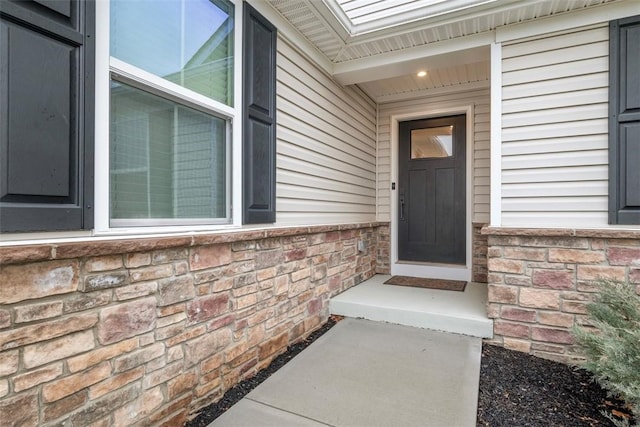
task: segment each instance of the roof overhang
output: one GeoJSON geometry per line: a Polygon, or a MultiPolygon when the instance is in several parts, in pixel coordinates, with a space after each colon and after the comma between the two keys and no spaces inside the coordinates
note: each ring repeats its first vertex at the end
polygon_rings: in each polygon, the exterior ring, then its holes
{"type": "Polygon", "coordinates": [[[638,0],[359,0],[247,0],[270,19],[276,23],[284,40],[290,43],[343,85],[359,84],[380,99],[399,96],[410,86],[425,90],[438,90],[455,85],[457,71],[463,71],[457,86],[466,84],[474,87],[488,83],[486,72],[490,56],[490,46],[497,42],[561,30],[568,25],[576,26],[604,22],[615,16],[628,16],[631,10],[637,10],[638,0]],[[419,70],[427,70],[433,75],[450,73],[441,81],[433,81],[434,87],[414,84],[409,80],[419,70]],[[382,90],[403,81],[408,85],[393,93],[382,90]],[[464,75],[465,70],[470,72],[467,80],[464,75]]]}

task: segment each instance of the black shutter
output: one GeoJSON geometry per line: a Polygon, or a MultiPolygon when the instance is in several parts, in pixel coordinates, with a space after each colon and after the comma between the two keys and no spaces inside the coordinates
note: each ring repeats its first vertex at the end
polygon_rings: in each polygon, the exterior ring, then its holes
{"type": "Polygon", "coordinates": [[[610,22],[610,91],[609,108],[610,112],[609,123],[609,222],[613,224],[640,224],[640,16],[610,22]]]}
{"type": "Polygon", "coordinates": [[[276,138],[276,49],[277,29],[245,1],[244,6],[244,26],[243,45],[244,58],[243,155],[243,224],[269,223],[275,222],[276,138]]]}
{"type": "Polygon", "coordinates": [[[92,200],[93,196],[94,34],[95,11],[93,0],[46,0],[28,1],[0,0],[0,232],[70,230],[93,228],[92,200]]]}

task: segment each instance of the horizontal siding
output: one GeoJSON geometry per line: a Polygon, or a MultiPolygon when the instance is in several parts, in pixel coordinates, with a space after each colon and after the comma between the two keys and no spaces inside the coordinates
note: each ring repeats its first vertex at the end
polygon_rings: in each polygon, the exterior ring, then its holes
{"type": "Polygon", "coordinates": [[[505,44],[502,50],[503,93],[502,108],[502,226],[527,226],[557,227],[572,226],[603,226],[607,224],[608,164],[608,27],[601,26],[505,44]]]}
{"type": "Polygon", "coordinates": [[[565,152],[602,149],[602,135],[594,134],[596,135],[584,135],[563,137],[559,137],[537,140],[532,144],[530,140],[512,141],[502,149],[502,153],[507,156],[525,154],[565,152]]]}
{"type": "Polygon", "coordinates": [[[604,57],[596,57],[567,63],[563,63],[526,69],[503,72],[503,85],[507,86],[532,82],[541,81],[545,81],[570,77],[586,73],[597,73],[602,72],[608,69],[608,58],[604,57]]]}
{"type": "Polygon", "coordinates": [[[408,114],[427,108],[435,110],[467,104],[474,104],[474,131],[473,222],[489,222],[490,176],[489,168],[490,162],[490,99],[488,89],[463,93],[455,93],[405,101],[394,102],[379,105],[378,150],[378,219],[382,221],[390,220],[391,191],[390,186],[391,175],[390,152],[391,143],[390,126],[391,115],[408,114]]]}
{"type": "Polygon", "coordinates": [[[573,212],[575,211],[565,211],[561,212],[555,211],[547,211],[545,212],[535,212],[536,221],[532,222],[531,218],[532,214],[529,212],[509,212],[508,216],[509,220],[509,226],[514,227],[522,227],[526,228],[533,227],[565,227],[572,228],[585,226],[586,227],[596,224],[606,224],[608,220],[608,213],[599,211],[595,212],[591,211],[573,212]],[[579,213],[579,220],[575,219],[579,213]]]}
{"type": "Polygon", "coordinates": [[[376,198],[376,162],[375,153],[376,105],[357,89],[343,87],[334,81],[293,48],[284,39],[279,39],[277,61],[277,141],[276,204],[278,225],[333,223],[369,221],[375,220],[376,198]]]}
{"type": "Polygon", "coordinates": [[[608,176],[608,170],[606,165],[590,165],[592,166],[549,168],[527,168],[523,167],[519,169],[503,171],[502,176],[503,187],[502,190],[504,194],[509,192],[509,184],[522,183],[529,183],[535,185],[536,183],[557,182],[581,182],[587,185],[591,185],[591,181],[606,181],[608,176]]]}
{"type": "Polygon", "coordinates": [[[596,105],[601,107],[600,103],[603,98],[608,96],[608,88],[604,86],[595,88],[586,88],[582,90],[577,90],[569,96],[559,97],[556,92],[548,95],[529,96],[526,98],[519,98],[503,101],[502,108],[503,114],[515,114],[525,112],[529,112],[533,109],[543,109],[543,111],[572,107],[577,103],[585,106],[596,105]]]}
{"type": "MultiPolygon", "coordinates": [[[[503,72],[508,72],[522,70],[534,70],[549,67],[553,65],[563,66],[567,66],[572,63],[579,63],[587,58],[591,60],[608,56],[608,42],[606,41],[592,41],[587,44],[558,48],[551,51],[547,50],[534,53],[517,52],[517,56],[513,56],[509,58],[503,58],[502,67],[503,72]]],[[[590,33],[592,33],[597,30],[591,30],[590,33]]]]}
{"type": "Polygon", "coordinates": [[[521,170],[526,164],[526,169],[555,168],[591,165],[599,165],[607,162],[608,150],[580,150],[582,151],[555,153],[533,154],[526,154],[507,156],[503,156],[502,167],[502,171],[515,170],[521,170]]]}
{"type": "Polygon", "coordinates": [[[594,180],[585,185],[585,181],[566,182],[541,182],[531,183],[527,182],[521,183],[511,183],[503,192],[503,196],[508,197],[530,197],[537,198],[541,190],[549,197],[562,197],[599,196],[607,196],[608,192],[608,188],[607,183],[600,180],[594,180]]]}
{"type": "Polygon", "coordinates": [[[602,70],[598,71],[591,70],[590,74],[560,78],[554,78],[550,80],[546,80],[526,82],[508,86],[503,86],[502,95],[504,101],[515,99],[518,100],[525,100],[529,97],[537,97],[550,94],[557,98],[557,94],[562,93],[569,93],[578,94],[582,91],[597,88],[608,88],[608,66],[602,70]]]}

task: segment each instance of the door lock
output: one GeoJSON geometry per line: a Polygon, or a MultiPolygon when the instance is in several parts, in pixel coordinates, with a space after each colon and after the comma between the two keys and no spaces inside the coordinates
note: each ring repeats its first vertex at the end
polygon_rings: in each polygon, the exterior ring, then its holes
{"type": "Polygon", "coordinates": [[[399,202],[400,216],[400,220],[403,221],[405,220],[404,216],[405,200],[405,196],[404,189],[400,189],[399,194],[399,202]]]}

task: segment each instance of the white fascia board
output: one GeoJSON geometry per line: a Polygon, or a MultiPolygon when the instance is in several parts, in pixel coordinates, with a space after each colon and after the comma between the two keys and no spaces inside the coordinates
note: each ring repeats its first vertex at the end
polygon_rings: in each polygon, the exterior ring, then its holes
{"type": "Polygon", "coordinates": [[[570,11],[565,13],[537,19],[532,21],[500,27],[495,30],[496,34],[496,42],[501,43],[524,38],[533,37],[574,28],[607,22],[613,20],[635,15],[640,14],[640,1],[636,0],[621,0],[618,2],[605,4],[584,9],[570,11]]]}
{"type": "Polygon", "coordinates": [[[438,68],[476,62],[484,61],[489,58],[489,47],[494,41],[494,32],[486,32],[485,33],[436,42],[399,51],[386,53],[370,57],[334,64],[334,76],[339,83],[346,85],[410,74],[421,69],[438,68]]]}
{"type": "Polygon", "coordinates": [[[318,65],[321,69],[330,74],[333,74],[334,68],[333,64],[323,53],[319,51],[317,47],[312,44],[291,24],[264,0],[247,0],[253,7],[276,27],[280,36],[286,39],[304,55],[318,65]]]}

